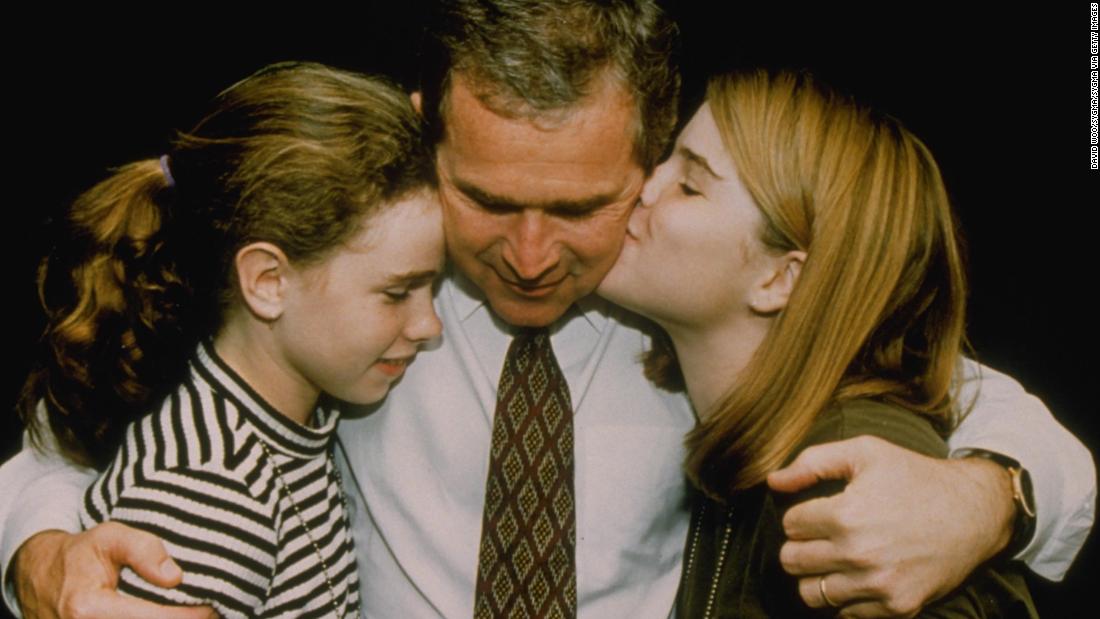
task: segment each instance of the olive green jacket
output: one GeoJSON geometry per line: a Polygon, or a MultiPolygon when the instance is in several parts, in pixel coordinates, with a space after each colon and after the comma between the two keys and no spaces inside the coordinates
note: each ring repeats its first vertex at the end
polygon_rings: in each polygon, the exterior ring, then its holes
{"type": "MultiPolygon", "coordinates": [[[[779,550],[784,540],[781,524],[782,512],[792,504],[811,497],[834,494],[842,489],[841,482],[824,482],[804,493],[788,496],[770,492],[763,484],[736,495],[727,507],[699,495],[696,501],[685,552],[681,584],[677,599],[676,616],[683,619],[731,617],[748,618],[787,618],[831,616],[835,609],[811,610],[800,601],[796,579],[783,572],[779,562],[779,550]]],[[[833,407],[818,418],[798,452],[807,446],[871,434],[917,452],[936,457],[946,457],[948,448],[926,419],[894,405],[864,399],[833,407]]],[[[1026,567],[1006,562],[993,567],[982,566],[957,590],[925,608],[919,617],[965,618],[1010,617],[1038,617],[1021,573],[1026,567]]]]}

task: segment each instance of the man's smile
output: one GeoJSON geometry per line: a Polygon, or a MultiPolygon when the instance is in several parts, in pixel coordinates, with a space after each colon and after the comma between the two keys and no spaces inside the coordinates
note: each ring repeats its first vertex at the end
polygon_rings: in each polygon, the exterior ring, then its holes
{"type": "Polygon", "coordinates": [[[521,296],[531,298],[539,298],[547,296],[553,293],[565,280],[567,276],[563,276],[555,280],[547,282],[525,282],[513,280],[497,273],[499,279],[507,285],[512,291],[521,296]]]}

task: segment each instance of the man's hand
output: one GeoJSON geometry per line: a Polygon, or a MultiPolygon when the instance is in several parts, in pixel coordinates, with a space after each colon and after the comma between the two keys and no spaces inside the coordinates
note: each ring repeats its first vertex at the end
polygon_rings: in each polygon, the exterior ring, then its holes
{"type": "Polygon", "coordinates": [[[46,531],[33,536],[22,545],[14,557],[14,583],[17,597],[26,618],[64,618],[79,619],[97,617],[120,619],[156,617],[167,619],[202,619],[218,616],[208,607],[167,607],[120,594],[116,590],[120,569],[128,565],[141,577],[156,585],[169,588],[180,584],[182,573],[156,536],[115,523],[108,522],[76,535],[58,531],[46,531]]]}
{"type": "Polygon", "coordinates": [[[942,460],[926,457],[874,437],[862,437],[806,448],[791,465],[768,476],[769,487],[778,492],[799,492],[824,479],[848,480],[845,490],[836,496],[808,500],[789,509],[782,522],[788,539],[779,553],[784,570],[799,577],[800,595],[813,608],[829,605],[821,596],[824,589],[830,602],[842,608],[842,617],[913,617],[926,604],[956,588],[977,566],[1004,548],[1009,541],[1015,511],[1009,474],[1000,466],[984,459],[942,460]]]}

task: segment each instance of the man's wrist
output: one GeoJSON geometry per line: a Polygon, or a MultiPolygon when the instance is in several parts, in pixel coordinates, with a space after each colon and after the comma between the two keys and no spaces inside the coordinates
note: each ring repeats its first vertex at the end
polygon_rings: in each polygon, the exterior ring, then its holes
{"type": "Polygon", "coordinates": [[[971,513],[957,515],[971,522],[974,527],[971,534],[975,542],[983,540],[972,548],[976,553],[975,566],[1001,554],[1011,542],[1016,508],[1012,499],[1011,476],[1005,468],[987,459],[966,457],[954,460],[960,475],[960,489],[969,496],[971,513]]]}
{"type": "Polygon", "coordinates": [[[35,534],[22,544],[13,556],[8,576],[12,582],[16,600],[24,614],[36,615],[40,600],[32,586],[37,576],[36,570],[51,569],[47,566],[54,562],[49,560],[57,556],[69,532],[53,529],[35,534]]]}
{"type": "MultiPolygon", "coordinates": [[[[1007,541],[998,542],[997,549],[993,556],[1014,557],[1028,545],[1034,535],[1036,527],[1036,509],[1030,475],[1016,460],[991,451],[979,449],[971,449],[966,452],[964,457],[975,463],[985,462],[988,470],[997,469],[996,476],[997,499],[993,504],[1003,507],[1009,500],[1011,504],[1009,510],[1010,518],[1005,526],[1000,527],[1008,532],[1007,541]]],[[[995,522],[1004,523],[999,517],[995,522]]]]}

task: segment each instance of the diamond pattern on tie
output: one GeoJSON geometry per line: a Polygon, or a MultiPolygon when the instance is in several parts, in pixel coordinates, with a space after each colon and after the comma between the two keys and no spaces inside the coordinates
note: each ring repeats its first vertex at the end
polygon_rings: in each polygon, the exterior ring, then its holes
{"type": "Polygon", "coordinates": [[[527,329],[515,337],[509,349],[499,383],[487,482],[474,614],[476,619],[527,617],[557,617],[568,619],[576,617],[576,580],[575,557],[576,529],[573,493],[573,412],[568,388],[552,350],[546,329],[527,329]]]}

